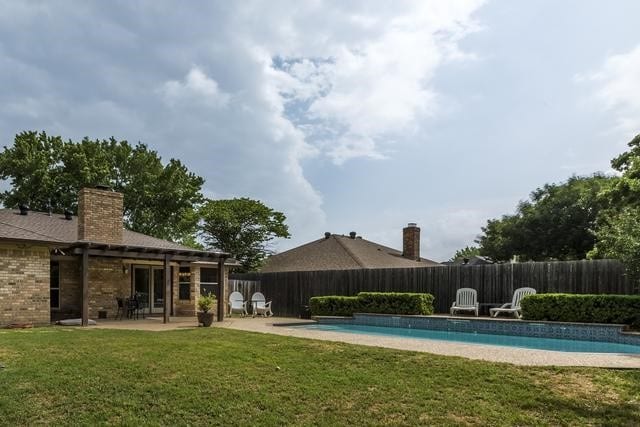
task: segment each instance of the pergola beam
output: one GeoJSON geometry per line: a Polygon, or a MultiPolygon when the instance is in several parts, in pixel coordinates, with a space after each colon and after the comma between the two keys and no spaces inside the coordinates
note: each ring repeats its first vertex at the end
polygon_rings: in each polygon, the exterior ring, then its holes
{"type": "MultiPolygon", "coordinates": [[[[170,251],[166,251],[157,253],[128,250],[109,250],[85,248],[76,248],[71,252],[75,255],[82,255],[86,249],[90,256],[112,257],[136,259],[164,260],[166,255],[173,253],[170,251]]],[[[182,261],[195,262],[199,261],[204,262],[215,262],[225,258],[225,257],[215,254],[208,256],[201,256],[195,255],[191,256],[178,254],[171,255],[172,260],[178,262],[182,261]]]]}
{"type": "Polygon", "coordinates": [[[88,296],[89,288],[89,248],[83,248],[82,251],[82,317],[81,322],[82,326],[88,326],[89,322],[89,294],[88,296]]]}
{"type": "Polygon", "coordinates": [[[166,254],[164,258],[164,278],[165,282],[164,303],[164,310],[163,323],[169,323],[171,307],[172,294],[171,283],[172,283],[170,262],[171,262],[171,254],[166,254]]]}
{"type": "Polygon", "coordinates": [[[225,309],[225,291],[226,285],[225,281],[224,258],[219,260],[218,261],[218,282],[219,292],[217,312],[217,320],[220,322],[224,321],[225,309]]]}

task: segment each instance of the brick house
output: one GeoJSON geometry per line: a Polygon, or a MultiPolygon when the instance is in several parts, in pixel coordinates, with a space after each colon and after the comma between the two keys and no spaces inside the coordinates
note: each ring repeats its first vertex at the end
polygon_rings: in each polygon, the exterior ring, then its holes
{"type": "Polygon", "coordinates": [[[329,233],[325,233],[324,238],[319,239],[278,254],[269,257],[259,272],[266,273],[300,271],[313,271],[388,268],[414,268],[436,266],[442,265],[434,261],[421,257],[420,244],[420,228],[414,223],[410,223],[402,230],[403,242],[403,247],[401,251],[367,240],[352,231],[348,236],[329,233]]]}
{"type": "Polygon", "coordinates": [[[229,269],[233,263],[228,253],[196,250],[181,245],[124,229],[123,224],[123,195],[103,187],[81,189],[79,194],[78,216],[54,214],[7,209],[0,210],[0,326],[16,323],[48,324],[59,318],[81,317],[83,325],[88,324],[88,319],[113,318],[117,310],[117,297],[127,298],[136,293],[146,300],[145,309],[149,314],[155,313],[168,322],[170,316],[195,316],[197,299],[202,287],[215,292],[218,297],[218,318],[224,316],[224,291],[229,269]]]}

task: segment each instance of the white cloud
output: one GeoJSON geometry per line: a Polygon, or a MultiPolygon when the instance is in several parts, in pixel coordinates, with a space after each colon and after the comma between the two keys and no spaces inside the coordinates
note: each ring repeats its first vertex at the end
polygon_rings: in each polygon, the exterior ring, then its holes
{"type": "MultiPolygon", "coordinates": [[[[0,81],[7,90],[0,92],[0,131],[7,140],[23,129],[43,129],[70,139],[112,137],[147,143],[166,157],[176,157],[206,179],[206,194],[218,197],[253,196],[286,213],[297,244],[316,237],[316,230],[324,228],[323,199],[305,173],[305,164],[325,155],[337,164],[357,157],[382,158],[390,154],[390,141],[414,131],[420,118],[438,114],[438,94],[433,79],[442,63],[472,57],[457,46],[460,39],[477,27],[471,17],[480,1],[321,1],[299,2],[275,1],[263,2],[211,2],[196,9],[152,1],[140,5],[122,1],[115,7],[104,7],[99,3],[85,5],[37,3],[27,6],[12,2],[14,20],[0,17],[0,66],[0,81]]],[[[331,170],[318,179],[331,180],[331,170]]]]}
{"type": "Polygon", "coordinates": [[[616,117],[616,129],[629,137],[640,132],[640,83],[640,44],[629,52],[610,56],[606,59],[600,69],[595,72],[585,75],[580,75],[575,78],[579,82],[594,82],[598,88],[595,95],[602,109],[613,112],[616,117]]]}
{"type": "Polygon", "coordinates": [[[433,77],[438,68],[448,60],[463,60],[472,57],[461,52],[456,42],[466,34],[478,28],[470,15],[479,7],[479,2],[422,2],[401,3],[392,14],[374,9],[346,11],[348,23],[356,28],[351,31],[349,44],[340,39],[329,41],[318,50],[306,49],[290,53],[279,68],[291,78],[282,78],[280,82],[288,103],[311,100],[304,109],[295,111],[305,115],[311,125],[304,128],[309,141],[322,148],[324,152],[338,164],[355,157],[384,158],[385,141],[400,133],[410,132],[418,118],[434,116],[438,109],[438,95],[432,84],[433,77]]]}
{"type": "Polygon", "coordinates": [[[191,103],[195,101],[200,102],[212,107],[224,107],[229,103],[230,96],[219,89],[218,84],[214,79],[208,77],[200,68],[193,66],[185,77],[184,81],[171,80],[164,83],[160,90],[167,104],[174,106],[178,103],[183,102],[191,103]]]}

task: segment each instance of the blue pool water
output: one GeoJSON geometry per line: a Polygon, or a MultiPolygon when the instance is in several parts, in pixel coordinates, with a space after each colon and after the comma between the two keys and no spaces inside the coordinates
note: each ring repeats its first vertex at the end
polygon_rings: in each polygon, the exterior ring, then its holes
{"type": "Polygon", "coordinates": [[[570,352],[640,354],[640,346],[625,344],[602,342],[583,341],[551,338],[539,338],[522,336],[489,334],[433,330],[385,327],[351,324],[308,324],[291,327],[315,330],[340,332],[371,335],[415,338],[420,339],[450,341],[526,348],[570,352]]]}

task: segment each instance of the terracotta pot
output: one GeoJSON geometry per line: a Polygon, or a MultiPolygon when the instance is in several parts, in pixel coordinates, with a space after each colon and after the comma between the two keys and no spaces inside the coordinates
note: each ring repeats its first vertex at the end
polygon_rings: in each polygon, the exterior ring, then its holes
{"type": "Polygon", "coordinates": [[[212,324],[214,320],[214,313],[212,312],[198,312],[197,315],[198,320],[199,324],[200,324],[205,327],[210,327],[212,324]]]}

